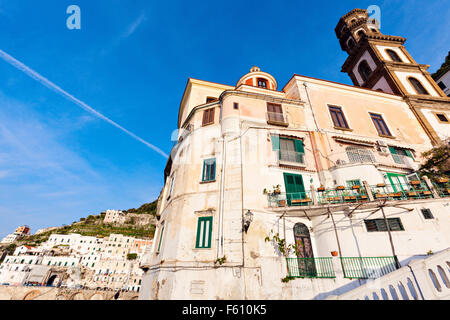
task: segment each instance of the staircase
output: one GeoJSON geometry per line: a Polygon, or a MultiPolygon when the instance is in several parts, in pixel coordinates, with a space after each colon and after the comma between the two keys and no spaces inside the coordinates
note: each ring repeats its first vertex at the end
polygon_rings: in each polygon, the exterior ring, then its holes
{"type": "Polygon", "coordinates": [[[330,296],[326,300],[450,300],[450,248],[424,259],[414,260],[404,267],[375,280],[369,282],[353,290],[339,296],[330,296]]]}

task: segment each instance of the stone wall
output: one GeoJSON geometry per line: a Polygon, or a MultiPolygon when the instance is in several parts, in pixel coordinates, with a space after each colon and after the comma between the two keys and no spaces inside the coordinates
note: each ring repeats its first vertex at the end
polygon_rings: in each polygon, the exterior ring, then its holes
{"type": "MultiPolygon", "coordinates": [[[[0,300],[115,300],[114,297],[117,292],[115,291],[106,291],[84,290],[66,289],[46,287],[22,287],[0,286],[0,300]]],[[[138,300],[138,294],[134,292],[125,292],[120,294],[119,298],[116,300],[138,300]]]]}

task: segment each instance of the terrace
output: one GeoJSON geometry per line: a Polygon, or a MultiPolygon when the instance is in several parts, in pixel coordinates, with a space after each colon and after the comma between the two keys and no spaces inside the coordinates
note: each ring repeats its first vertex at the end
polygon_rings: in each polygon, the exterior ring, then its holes
{"type": "Polygon", "coordinates": [[[341,204],[362,203],[366,203],[379,200],[394,201],[424,199],[450,197],[450,185],[447,178],[441,184],[432,184],[429,180],[425,181],[411,181],[406,184],[387,184],[370,185],[364,182],[362,186],[354,186],[350,188],[342,186],[339,186],[334,189],[327,189],[323,187],[308,191],[302,192],[287,193],[277,192],[268,193],[268,203],[271,208],[324,206],[341,204]]]}

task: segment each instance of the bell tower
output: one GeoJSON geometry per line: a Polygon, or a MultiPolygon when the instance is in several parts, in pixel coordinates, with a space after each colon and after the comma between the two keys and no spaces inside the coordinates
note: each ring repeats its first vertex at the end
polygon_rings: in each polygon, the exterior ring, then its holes
{"type": "Polygon", "coordinates": [[[433,127],[420,109],[427,107],[450,110],[450,100],[436,83],[427,70],[430,66],[417,63],[404,47],[406,39],[398,36],[386,35],[380,32],[378,20],[369,18],[368,11],[363,9],[354,9],[342,17],[337,25],[335,31],[340,43],[342,50],[349,54],[341,70],[349,75],[355,86],[371,89],[402,96],[409,104],[432,141],[436,144],[441,141],[433,127]]]}

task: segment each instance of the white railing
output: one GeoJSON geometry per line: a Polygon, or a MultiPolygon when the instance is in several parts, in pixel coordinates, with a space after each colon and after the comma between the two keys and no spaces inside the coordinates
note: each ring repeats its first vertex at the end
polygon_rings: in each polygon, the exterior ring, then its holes
{"type": "Polygon", "coordinates": [[[383,277],[379,278],[342,295],[329,297],[328,299],[345,300],[450,300],[450,247],[442,252],[438,253],[424,259],[414,260],[406,266],[383,277]]]}

